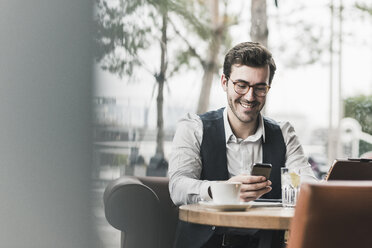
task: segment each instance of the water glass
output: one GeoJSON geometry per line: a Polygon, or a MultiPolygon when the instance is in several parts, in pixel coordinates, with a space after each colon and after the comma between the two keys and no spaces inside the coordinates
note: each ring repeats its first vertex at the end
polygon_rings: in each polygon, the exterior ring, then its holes
{"type": "Polygon", "coordinates": [[[298,199],[300,184],[300,176],[296,173],[292,171],[287,168],[281,168],[281,178],[282,198],[282,203],[283,207],[295,207],[297,199],[298,199]]]}

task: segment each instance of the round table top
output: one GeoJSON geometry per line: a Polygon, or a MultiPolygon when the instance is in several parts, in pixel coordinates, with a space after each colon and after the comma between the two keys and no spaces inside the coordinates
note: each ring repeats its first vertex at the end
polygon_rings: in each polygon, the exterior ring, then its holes
{"type": "Polygon", "coordinates": [[[290,222],[294,214],[294,208],[272,207],[261,206],[259,207],[252,207],[242,211],[225,211],[207,208],[199,204],[192,204],[190,205],[184,205],[179,207],[179,219],[186,222],[216,226],[220,226],[242,228],[268,229],[277,230],[288,230],[290,226],[290,222]]]}

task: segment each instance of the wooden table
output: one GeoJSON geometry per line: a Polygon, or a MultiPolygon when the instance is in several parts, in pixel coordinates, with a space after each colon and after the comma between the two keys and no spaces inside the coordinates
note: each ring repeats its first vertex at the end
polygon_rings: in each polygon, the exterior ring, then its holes
{"type": "Polygon", "coordinates": [[[208,209],[198,204],[193,204],[191,205],[184,205],[179,207],[179,219],[183,221],[200,224],[215,226],[220,226],[242,228],[268,229],[277,230],[288,230],[290,226],[290,222],[294,214],[294,208],[272,207],[255,207],[249,208],[244,211],[225,211],[208,209]]]}

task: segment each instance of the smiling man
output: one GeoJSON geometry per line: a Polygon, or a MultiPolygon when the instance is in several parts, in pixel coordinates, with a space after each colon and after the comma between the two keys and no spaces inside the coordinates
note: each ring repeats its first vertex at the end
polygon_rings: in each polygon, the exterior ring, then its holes
{"type": "MultiPolygon", "coordinates": [[[[180,121],[174,138],[169,170],[169,187],[171,198],[176,205],[195,203],[202,200],[212,200],[210,189],[211,182],[221,180],[242,182],[240,201],[249,201],[261,198],[281,199],[281,182],[280,167],[292,168],[300,175],[302,180],[316,180],[314,175],[292,126],[287,122],[279,123],[261,115],[261,111],[265,104],[266,98],[271,87],[276,68],[275,63],[270,52],[262,44],[251,42],[245,42],[237,45],[226,54],[221,79],[221,85],[227,96],[227,107],[200,115],[188,114],[180,121]],[[270,178],[250,175],[253,163],[269,163],[273,166],[270,178]]],[[[264,243],[271,243],[262,240],[263,238],[273,237],[256,230],[239,230],[228,228],[217,228],[187,223],[180,221],[178,226],[175,247],[202,247],[206,248],[211,247],[249,248],[262,247],[264,243]]]]}

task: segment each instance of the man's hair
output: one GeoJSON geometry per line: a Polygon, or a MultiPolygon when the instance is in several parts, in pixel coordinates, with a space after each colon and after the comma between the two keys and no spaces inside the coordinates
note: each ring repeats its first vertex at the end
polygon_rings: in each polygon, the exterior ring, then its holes
{"type": "Polygon", "coordinates": [[[270,86],[275,73],[276,66],[271,53],[269,50],[259,43],[255,42],[244,42],[237,45],[228,51],[225,57],[223,68],[223,72],[226,77],[230,77],[232,65],[244,65],[252,67],[264,67],[269,64],[270,71],[269,82],[270,86]]]}

